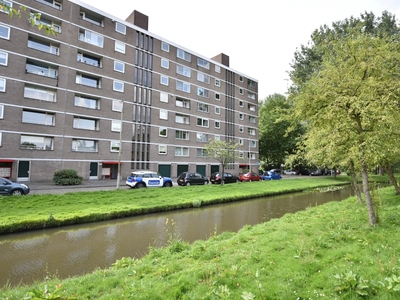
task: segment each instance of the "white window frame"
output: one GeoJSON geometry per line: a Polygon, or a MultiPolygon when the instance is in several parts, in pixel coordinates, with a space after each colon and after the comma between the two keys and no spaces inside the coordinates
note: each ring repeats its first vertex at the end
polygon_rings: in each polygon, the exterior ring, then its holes
{"type": "Polygon", "coordinates": [[[201,97],[208,98],[209,98],[210,92],[208,89],[201,87],[197,87],[197,95],[201,97]]]}
{"type": "Polygon", "coordinates": [[[20,149],[40,150],[43,151],[50,151],[54,149],[54,139],[55,138],[51,137],[36,135],[21,135],[20,138],[20,149]],[[41,142],[43,145],[43,146],[38,148],[37,146],[35,147],[26,145],[22,145],[22,140],[26,139],[25,138],[29,139],[30,138],[36,139],[36,140],[41,142]],[[49,149],[45,148],[47,147],[50,142],[50,147],[49,149]]]}
{"type": "Polygon", "coordinates": [[[3,29],[8,30],[7,35],[7,36],[0,35],[0,38],[8,40],[10,39],[10,31],[11,31],[10,27],[3,25],[0,24],[0,28],[5,28],[3,29]]]}
{"type": "Polygon", "coordinates": [[[243,113],[239,113],[239,120],[244,120],[244,114],[243,113]]]}
{"type": "Polygon", "coordinates": [[[242,82],[244,81],[243,76],[239,75],[239,81],[242,82]]]}
{"type": "Polygon", "coordinates": [[[219,135],[215,135],[214,138],[215,141],[220,141],[221,140],[221,136],[219,135]]]}
{"type": "Polygon", "coordinates": [[[244,92],[243,88],[239,88],[239,94],[242,95],[244,94],[244,92]]]}
{"type": "Polygon", "coordinates": [[[176,89],[187,93],[190,93],[191,88],[190,83],[189,83],[182,81],[177,80],[176,83],[176,89]]]}
{"type": "Polygon", "coordinates": [[[215,114],[220,115],[221,113],[221,108],[219,106],[215,106],[215,114]]]}
{"type": "Polygon", "coordinates": [[[1,78],[0,76],[0,92],[5,92],[6,90],[6,80],[5,78],[1,78]]]}
{"type": "Polygon", "coordinates": [[[209,84],[210,82],[210,76],[207,74],[200,72],[198,72],[197,75],[197,80],[201,82],[209,84]]]}
{"type": "Polygon", "coordinates": [[[95,119],[88,118],[74,117],[73,120],[73,128],[76,129],[89,130],[94,131],[98,131],[99,129],[99,120],[95,119]],[[85,125],[85,121],[95,122],[94,123],[94,127],[86,127],[85,125]]]}
{"type": "Polygon", "coordinates": [[[196,141],[198,142],[202,142],[207,143],[209,141],[209,137],[208,134],[199,132],[197,133],[196,134],[196,141]]]}
{"type": "Polygon", "coordinates": [[[240,100],[239,101],[239,105],[240,107],[244,107],[244,101],[240,100]]]}
{"type": "Polygon", "coordinates": [[[240,125],[239,126],[239,133],[244,133],[244,126],[240,125]]]}
{"type": "Polygon", "coordinates": [[[181,59],[185,60],[189,62],[191,62],[191,54],[181,49],[177,48],[177,57],[181,59]]]}
{"type": "Polygon", "coordinates": [[[2,146],[2,132],[0,132],[0,146],[2,146]]]}
{"type": "Polygon", "coordinates": [[[214,124],[214,128],[219,129],[220,129],[220,121],[215,121],[214,124]]]}
{"type": "Polygon", "coordinates": [[[189,78],[191,77],[191,69],[188,67],[183,65],[177,64],[176,67],[176,73],[189,78]]]}
{"type": "Polygon", "coordinates": [[[159,119],[162,120],[168,120],[168,110],[162,109],[160,109],[159,112],[159,119]]]}
{"type": "Polygon", "coordinates": [[[204,59],[200,58],[198,58],[197,61],[197,65],[201,67],[209,70],[210,68],[210,62],[204,59]]]}
{"type": "Polygon", "coordinates": [[[189,140],[189,131],[179,130],[175,130],[175,139],[180,140],[189,140]],[[178,138],[177,136],[178,134],[178,138]]]}
{"type": "Polygon", "coordinates": [[[244,144],[244,139],[239,139],[239,145],[243,146],[244,144]]]}
{"type": "Polygon", "coordinates": [[[220,101],[221,98],[221,94],[219,93],[215,93],[215,100],[220,101]]]}
{"type": "Polygon", "coordinates": [[[110,142],[110,152],[119,152],[120,148],[120,141],[118,140],[113,140],[111,141],[110,142]],[[115,148],[119,147],[118,148],[118,149],[115,148]]]}
{"type": "Polygon", "coordinates": [[[175,121],[176,123],[189,125],[190,123],[190,116],[182,114],[180,114],[176,113],[175,116],[175,121]],[[182,122],[180,121],[181,119],[182,121],[182,122]]]}
{"type": "Polygon", "coordinates": [[[187,147],[175,147],[175,156],[182,157],[189,157],[189,148],[187,147]],[[178,148],[180,150],[179,152],[181,153],[177,154],[177,152],[178,148]]]}
{"type": "Polygon", "coordinates": [[[197,111],[202,112],[209,113],[210,107],[208,104],[199,102],[197,104],[197,111]]]}
{"type": "Polygon", "coordinates": [[[168,86],[169,84],[169,78],[167,76],[161,75],[160,78],[160,84],[168,86]]]}
{"type": "Polygon", "coordinates": [[[125,63],[124,63],[120,61],[114,61],[114,71],[118,72],[125,73],[125,63]],[[118,69],[118,66],[122,67],[122,70],[118,69]]]}
{"type": "Polygon", "coordinates": [[[126,48],[126,44],[119,41],[115,41],[115,51],[125,54],[126,48]]]}
{"type": "Polygon", "coordinates": [[[122,92],[123,94],[124,90],[124,82],[116,80],[113,80],[113,90],[118,92],[122,92]]]}
{"type": "Polygon", "coordinates": [[[0,105],[0,119],[3,119],[4,117],[4,105],[0,105]]]}
{"type": "Polygon", "coordinates": [[[168,131],[167,127],[159,127],[159,136],[162,137],[168,137],[168,131]],[[161,132],[164,131],[165,129],[165,135],[162,135],[161,132]]]}
{"type": "Polygon", "coordinates": [[[215,72],[220,73],[221,71],[221,67],[219,65],[215,65],[215,72]]]}
{"type": "Polygon", "coordinates": [[[55,116],[54,114],[41,111],[37,111],[23,110],[22,115],[22,123],[26,123],[39,125],[50,126],[55,126],[55,116]],[[37,120],[39,119],[35,118],[34,119],[36,120],[31,120],[27,119],[25,113],[36,114],[34,115],[40,116],[40,121],[38,122],[37,120]]]}
{"type": "Polygon", "coordinates": [[[215,86],[220,87],[221,85],[221,80],[216,78],[215,79],[215,86]]]}
{"type": "Polygon", "coordinates": [[[160,102],[168,103],[168,97],[169,99],[168,94],[169,93],[166,93],[160,92],[160,102]]]}
{"type": "Polygon", "coordinates": [[[120,33],[124,35],[126,35],[126,27],[125,25],[118,22],[115,22],[115,31],[120,33]]]}
{"type": "Polygon", "coordinates": [[[4,57],[4,61],[6,62],[2,63],[0,61],[0,65],[7,66],[8,64],[8,52],[6,52],[0,51],[0,56],[3,56],[4,57]]]}
{"type": "Polygon", "coordinates": [[[162,41],[161,44],[161,50],[167,52],[169,52],[169,44],[165,42],[162,41]]]}
{"type": "MultiPolygon", "coordinates": [[[[12,9],[13,5],[14,4],[10,1],[6,0],[2,0],[4,6],[4,4],[10,9],[8,10],[12,9]]],[[[9,14],[9,11],[7,11],[4,9],[0,9],[0,12],[5,12],[3,13],[9,14]]]]}
{"type": "Polygon", "coordinates": [[[159,145],[158,150],[158,154],[162,155],[166,155],[167,153],[167,147],[168,149],[167,145],[159,145]]]}
{"type": "Polygon", "coordinates": [[[186,99],[178,98],[176,98],[175,105],[178,107],[187,108],[185,109],[190,109],[190,100],[186,99]]]}
{"type": "Polygon", "coordinates": [[[255,136],[256,134],[256,130],[253,128],[248,128],[248,135],[255,136]]]}
{"type": "Polygon", "coordinates": [[[166,58],[161,58],[161,67],[166,68],[164,69],[169,69],[169,60],[165,59],[166,58]]]}
{"type": "Polygon", "coordinates": [[[209,119],[203,118],[201,118],[197,117],[196,121],[196,125],[199,127],[209,128],[209,119]],[[200,124],[199,126],[199,122],[200,120],[200,124]]]}
{"type": "Polygon", "coordinates": [[[111,131],[114,132],[121,132],[122,127],[122,123],[121,120],[112,120],[111,123],[111,131]]]}
{"type": "Polygon", "coordinates": [[[73,139],[72,142],[72,151],[75,152],[82,152],[97,153],[98,151],[98,142],[97,140],[81,139],[73,139]],[[83,148],[79,149],[78,147],[73,148],[74,144],[74,142],[77,147],[79,144],[79,141],[84,141],[93,142],[94,146],[94,148],[83,148]],[[84,149],[86,149],[91,149],[88,151],[84,149]]]}
{"type": "Polygon", "coordinates": [[[239,151],[239,158],[242,159],[244,158],[244,152],[243,151],[239,151]]]}
{"type": "Polygon", "coordinates": [[[113,100],[112,103],[112,111],[122,112],[123,108],[123,102],[120,100],[113,100]]]}
{"type": "Polygon", "coordinates": [[[100,109],[100,101],[98,98],[94,98],[84,95],[82,95],[76,94],[74,98],[74,106],[82,107],[90,109],[100,109]],[[87,103],[92,103],[93,101],[96,105],[94,107],[91,105],[87,105],[87,103]],[[77,100],[78,99],[76,98],[83,99],[83,101],[77,100]],[[80,104],[81,103],[83,104],[80,104]]]}
{"type": "Polygon", "coordinates": [[[80,29],[79,34],[79,40],[83,41],[90,44],[103,48],[104,44],[104,36],[101,35],[96,33],[89,30],[84,29],[80,29]],[[92,35],[97,37],[95,38],[97,39],[92,39],[91,37],[92,35]],[[100,44],[98,38],[101,38],[100,44]],[[89,36],[90,33],[90,38],[89,36]]]}
{"type": "Polygon", "coordinates": [[[25,85],[24,90],[24,98],[35,99],[35,100],[52,102],[56,102],[57,96],[57,92],[54,90],[47,89],[40,86],[29,85],[25,85]],[[41,97],[41,94],[45,95],[47,97],[41,97]],[[27,92],[28,89],[28,94],[27,92]]]}
{"type": "Polygon", "coordinates": [[[249,140],[249,147],[252,148],[256,148],[257,146],[257,142],[254,140],[249,140]]]}

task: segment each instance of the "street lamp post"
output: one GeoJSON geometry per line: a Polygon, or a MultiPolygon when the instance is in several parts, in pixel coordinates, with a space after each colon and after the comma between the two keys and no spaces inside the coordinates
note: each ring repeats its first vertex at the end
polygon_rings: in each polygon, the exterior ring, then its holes
{"type": "Polygon", "coordinates": [[[121,124],[120,128],[119,145],[118,157],[117,176],[117,184],[116,188],[119,189],[120,185],[121,175],[121,160],[122,142],[122,133],[123,109],[123,102],[121,99],[121,111],[120,118],[121,124]]]}

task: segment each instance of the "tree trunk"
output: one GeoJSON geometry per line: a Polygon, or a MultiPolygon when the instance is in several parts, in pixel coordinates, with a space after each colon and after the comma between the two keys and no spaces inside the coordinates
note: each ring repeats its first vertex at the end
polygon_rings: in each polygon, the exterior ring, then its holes
{"type": "Polygon", "coordinates": [[[393,171],[391,167],[390,163],[388,163],[383,166],[384,171],[387,173],[391,183],[394,187],[396,192],[396,195],[400,195],[400,189],[398,185],[397,181],[393,173],[393,171]]]}
{"type": "Polygon", "coordinates": [[[356,174],[354,166],[354,162],[352,160],[350,163],[350,172],[352,180],[354,190],[360,204],[361,203],[362,205],[363,201],[361,193],[360,188],[357,182],[356,174]]]}
{"type": "Polygon", "coordinates": [[[221,185],[224,185],[224,173],[225,165],[224,164],[220,165],[222,166],[221,181],[221,185]]]}
{"type": "Polygon", "coordinates": [[[377,220],[373,205],[373,200],[370,192],[368,176],[368,171],[367,167],[363,164],[361,172],[362,178],[363,192],[365,196],[366,204],[368,212],[369,218],[369,224],[372,225],[376,224],[377,220]]]}

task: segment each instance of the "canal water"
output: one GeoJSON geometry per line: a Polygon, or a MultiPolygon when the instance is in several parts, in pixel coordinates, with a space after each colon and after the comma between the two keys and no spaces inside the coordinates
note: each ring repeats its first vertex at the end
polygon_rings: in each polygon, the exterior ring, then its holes
{"type": "Polygon", "coordinates": [[[253,225],[268,221],[273,218],[278,218],[287,213],[292,213],[332,201],[340,201],[354,194],[349,186],[336,191],[321,193],[316,192],[308,193],[299,193],[268,197],[169,212],[159,213],[114,220],[15,234],[0,236],[0,288],[6,285],[28,284],[38,280],[42,280],[48,275],[55,275],[62,278],[89,273],[98,268],[105,268],[111,266],[115,261],[124,257],[132,257],[139,258],[147,254],[150,246],[159,247],[166,245],[170,237],[177,237],[188,242],[203,240],[226,231],[236,232],[246,225],[253,225]]]}

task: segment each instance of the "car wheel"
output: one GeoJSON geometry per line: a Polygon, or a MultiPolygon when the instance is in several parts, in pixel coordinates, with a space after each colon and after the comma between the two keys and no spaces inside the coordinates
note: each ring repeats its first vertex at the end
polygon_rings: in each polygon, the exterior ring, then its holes
{"type": "Polygon", "coordinates": [[[144,188],[147,186],[143,183],[138,183],[138,185],[137,183],[135,187],[138,188],[144,188]]]}
{"type": "Polygon", "coordinates": [[[172,183],[168,181],[169,182],[165,182],[164,187],[172,187],[172,183]]]}
{"type": "Polygon", "coordinates": [[[22,190],[18,189],[17,189],[13,191],[12,191],[11,195],[19,196],[24,194],[23,193],[22,190]]]}
{"type": "Polygon", "coordinates": [[[185,182],[187,183],[184,185],[189,186],[192,184],[190,182],[185,182]]]}

